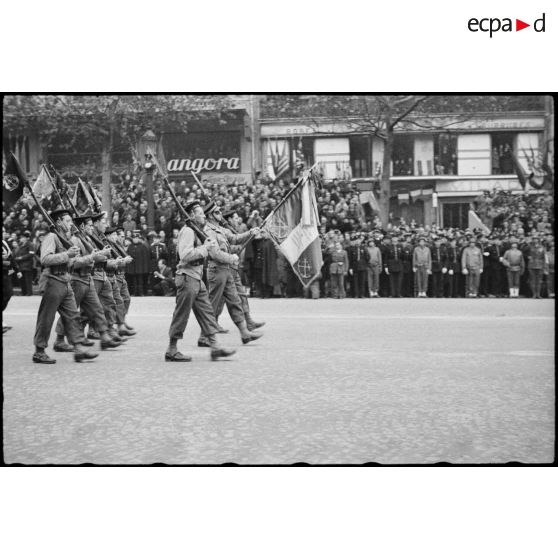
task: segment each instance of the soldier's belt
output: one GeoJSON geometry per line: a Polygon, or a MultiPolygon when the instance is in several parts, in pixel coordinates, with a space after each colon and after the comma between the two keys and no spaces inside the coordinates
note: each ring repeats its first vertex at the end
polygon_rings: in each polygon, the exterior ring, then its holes
{"type": "Polygon", "coordinates": [[[89,270],[87,271],[75,271],[71,274],[75,276],[76,276],[80,278],[89,278],[91,275],[91,271],[89,270]]]}
{"type": "Polygon", "coordinates": [[[51,266],[50,269],[50,274],[60,276],[58,275],[63,275],[68,273],[68,266],[65,264],[59,264],[61,265],[51,266]]]}
{"type": "Polygon", "coordinates": [[[96,271],[105,271],[106,266],[106,262],[101,262],[103,263],[97,263],[95,264],[93,269],[96,271]]]}
{"type": "Polygon", "coordinates": [[[66,269],[65,271],[59,270],[51,270],[50,273],[51,275],[58,276],[63,276],[68,274],[68,272],[66,269]]]}

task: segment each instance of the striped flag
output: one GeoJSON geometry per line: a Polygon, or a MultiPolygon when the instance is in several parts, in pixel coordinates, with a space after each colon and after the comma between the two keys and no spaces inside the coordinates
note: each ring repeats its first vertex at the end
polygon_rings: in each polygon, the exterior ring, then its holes
{"type": "Polygon", "coordinates": [[[276,143],[277,162],[276,171],[276,177],[278,178],[282,175],[289,170],[289,158],[287,150],[287,141],[284,139],[282,152],[280,156],[278,152],[278,147],[276,143]]]}
{"type": "Polygon", "coordinates": [[[268,232],[275,246],[288,260],[294,272],[305,288],[318,277],[323,263],[320,239],[318,229],[319,218],[315,194],[315,186],[311,173],[307,173],[296,188],[292,189],[267,219],[262,228],[268,232]]]}

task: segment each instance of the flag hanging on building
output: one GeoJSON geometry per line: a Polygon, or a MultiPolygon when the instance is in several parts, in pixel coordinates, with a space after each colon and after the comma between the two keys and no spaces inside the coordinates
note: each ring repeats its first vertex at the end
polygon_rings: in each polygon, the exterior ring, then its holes
{"type": "Polygon", "coordinates": [[[89,210],[92,210],[95,204],[93,199],[87,188],[79,178],[77,183],[72,201],[73,204],[79,212],[84,213],[89,210]]]}
{"type": "Polygon", "coordinates": [[[279,154],[279,149],[277,141],[276,144],[276,162],[275,173],[277,179],[289,170],[289,159],[287,147],[287,141],[284,139],[281,154],[279,154]]]}
{"type": "Polygon", "coordinates": [[[2,198],[6,208],[9,209],[16,204],[23,194],[25,186],[29,187],[29,183],[17,159],[12,152],[10,152],[6,162],[6,167],[3,176],[3,194],[2,198]]]}
{"type": "Polygon", "coordinates": [[[315,194],[315,186],[312,173],[308,171],[301,180],[300,184],[289,193],[266,220],[266,222],[262,228],[267,231],[278,250],[284,255],[289,262],[294,272],[305,288],[319,276],[323,263],[320,240],[318,230],[319,218],[315,194]]]}
{"type": "Polygon", "coordinates": [[[271,180],[275,181],[276,177],[275,169],[276,167],[274,160],[274,156],[270,139],[267,143],[268,147],[267,163],[266,165],[267,173],[271,180]]]}
{"type": "Polygon", "coordinates": [[[522,189],[526,189],[527,179],[524,169],[521,164],[512,150],[510,153],[513,166],[515,172],[521,185],[522,189]]]}
{"type": "Polygon", "coordinates": [[[488,234],[492,231],[483,223],[475,211],[469,209],[468,216],[468,227],[470,230],[479,229],[484,233],[488,234]]]}
{"type": "Polygon", "coordinates": [[[50,197],[54,190],[52,179],[45,166],[42,164],[41,170],[32,188],[33,192],[38,199],[45,199],[50,197]]]}

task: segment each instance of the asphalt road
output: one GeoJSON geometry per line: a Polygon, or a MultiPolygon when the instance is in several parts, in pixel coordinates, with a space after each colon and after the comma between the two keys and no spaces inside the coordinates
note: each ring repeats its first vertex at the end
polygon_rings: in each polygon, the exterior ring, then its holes
{"type": "Polygon", "coordinates": [[[54,366],[32,364],[32,340],[39,297],[13,297],[4,318],[14,328],[3,336],[4,458],[7,463],[60,464],[92,463],[105,464],[214,464],[232,462],[241,464],[340,463],[426,464],[444,461],[455,463],[551,462],[554,457],[555,417],[554,308],[553,300],[461,299],[268,300],[250,299],[254,318],[267,321],[262,340],[244,347],[228,315],[221,320],[231,333],[219,336],[223,343],[239,350],[229,361],[210,362],[208,350],[194,347],[200,329],[193,318],[179,349],[194,356],[191,364],[165,363],[163,358],[174,298],[133,298],[129,320],[139,333],[121,348],[103,353],[94,361],[76,366],[71,355],[46,351],[59,360],[54,366]]]}

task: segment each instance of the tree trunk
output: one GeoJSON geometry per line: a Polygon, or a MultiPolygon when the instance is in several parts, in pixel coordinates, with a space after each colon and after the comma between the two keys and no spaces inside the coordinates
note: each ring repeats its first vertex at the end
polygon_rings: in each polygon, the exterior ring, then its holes
{"type": "Polygon", "coordinates": [[[107,138],[103,144],[102,157],[102,200],[103,210],[107,212],[107,219],[110,224],[112,217],[112,207],[111,184],[112,162],[113,136],[113,128],[111,125],[107,138]]]}
{"type": "Polygon", "coordinates": [[[379,201],[380,213],[380,217],[383,229],[386,229],[389,219],[389,214],[390,194],[391,190],[390,186],[392,153],[393,149],[393,132],[388,129],[386,138],[384,141],[384,147],[382,169],[380,184],[380,197],[379,201]]]}

